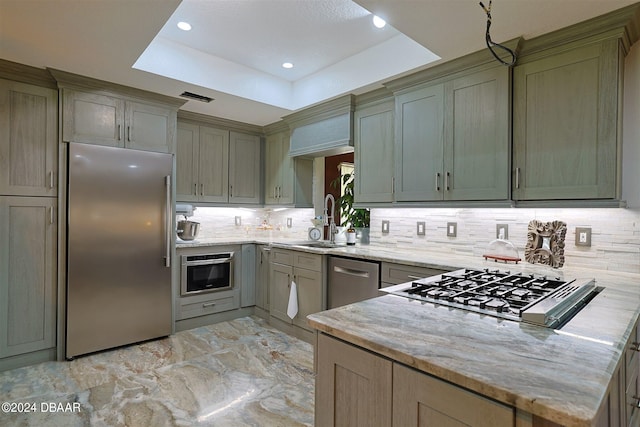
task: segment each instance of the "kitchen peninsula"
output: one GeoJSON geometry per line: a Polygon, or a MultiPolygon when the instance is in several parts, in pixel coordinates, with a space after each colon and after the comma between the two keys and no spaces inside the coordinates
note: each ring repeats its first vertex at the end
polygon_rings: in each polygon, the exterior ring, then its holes
{"type": "MultiPolygon", "coordinates": [[[[339,416],[340,409],[360,407],[348,398],[357,396],[364,412],[353,411],[369,416],[379,424],[360,421],[360,425],[397,425],[416,425],[415,420],[403,419],[404,415],[416,415],[431,395],[443,396],[451,411],[469,425],[554,426],[632,426],[638,422],[637,403],[633,399],[638,374],[637,321],[640,310],[638,275],[568,267],[556,269],[526,263],[507,266],[511,271],[576,278],[596,278],[596,286],[605,288],[574,317],[560,329],[551,329],[389,295],[310,315],[308,323],[319,332],[316,354],[317,372],[316,381],[316,426],[334,425],[324,417],[339,416]],[[344,391],[343,400],[333,399],[335,375],[343,375],[337,382],[357,387],[354,373],[370,382],[363,390],[372,390],[371,400],[361,391],[344,391]]],[[[294,242],[239,239],[236,244],[256,243],[321,255],[335,255],[367,260],[444,270],[455,270],[463,267],[483,269],[508,268],[478,257],[454,256],[426,251],[412,251],[375,245],[331,248],[316,248],[298,245],[294,242]]],[[[447,412],[436,402],[430,411],[447,412]]],[[[218,243],[204,241],[198,245],[218,243]]],[[[183,244],[190,248],[197,244],[183,244]]]]}

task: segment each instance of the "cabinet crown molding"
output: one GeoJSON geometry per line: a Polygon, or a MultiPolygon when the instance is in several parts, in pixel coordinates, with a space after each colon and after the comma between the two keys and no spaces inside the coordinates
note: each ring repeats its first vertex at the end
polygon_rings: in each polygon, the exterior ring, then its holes
{"type": "Polygon", "coordinates": [[[63,88],[67,87],[69,88],[89,90],[102,92],[106,94],[117,94],[121,96],[135,98],[147,101],[155,101],[166,105],[173,106],[176,110],[187,102],[186,100],[171,97],[152,92],[117,84],[71,73],[57,69],[47,68],[57,83],[58,87],[63,88]]]}
{"type": "Polygon", "coordinates": [[[299,111],[283,117],[283,120],[288,123],[291,129],[324,120],[329,118],[347,113],[352,113],[355,108],[355,97],[353,94],[349,94],[299,111]]]}
{"type": "Polygon", "coordinates": [[[57,84],[51,75],[47,70],[26,65],[6,60],[0,59],[0,78],[45,87],[52,89],[57,89],[57,84]]]}
{"type": "Polygon", "coordinates": [[[236,131],[249,134],[256,136],[263,136],[264,132],[262,127],[232,120],[183,110],[179,110],[177,116],[178,120],[188,122],[199,125],[203,124],[222,129],[232,131],[236,131]]]}

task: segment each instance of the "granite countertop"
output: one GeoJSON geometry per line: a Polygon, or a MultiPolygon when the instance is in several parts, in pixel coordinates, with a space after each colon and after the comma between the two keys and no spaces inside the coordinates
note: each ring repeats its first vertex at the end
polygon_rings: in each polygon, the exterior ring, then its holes
{"type": "Polygon", "coordinates": [[[559,269],[525,263],[504,265],[475,256],[447,254],[434,251],[420,251],[375,245],[329,248],[314,248],[296,245],[302,241],[246,238],[234,239],[225,238],[177,245],[185,247],[254,243],[295,250],[448,270],[463,268],[496,268],[566,278],[595,278],[597,285],[605,288],[588,305],[559,330],[485,316],[479,314],[390,295],[376,298],[308,316],[309,323],[316,329],[417,369],[544,418],[568,426],[591,426],[606,396],[614,372],[624,355],[624,346],[633,332],[633,328],[640,312],[640,275],[566,267],[559,269]]]}

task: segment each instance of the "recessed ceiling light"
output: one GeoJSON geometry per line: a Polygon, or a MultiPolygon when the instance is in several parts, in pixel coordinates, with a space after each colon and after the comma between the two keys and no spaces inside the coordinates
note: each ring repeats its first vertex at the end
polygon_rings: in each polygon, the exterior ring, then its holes
{"type": "Polygon", "coordinates": [[[374,26],[378,28],[382,28],[385,27],[386,23],[386,21],[376,15],[374,15],[372,19],[373,21],[374,26]]]}
{"type": "Polygon", "coordinates": [[[289,62],[284,62],[282,65],[283,68],[289,69],[293,68],[293,63],[289,62]]]}
{"type": "Polygon", "coordinates": [[[178,22],[177,27],[182,30],[185,31],[189,31],[193,28],[192,27],[188,22],[180,21],[182,22],[178,22]]]}

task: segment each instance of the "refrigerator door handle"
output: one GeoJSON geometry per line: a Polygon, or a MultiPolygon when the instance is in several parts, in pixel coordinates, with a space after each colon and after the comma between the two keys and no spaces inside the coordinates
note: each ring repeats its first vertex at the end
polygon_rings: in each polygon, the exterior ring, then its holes
{"type": "Polygon", "coordinates": [[[165,267],[170,268],[171,266],[171,244],[172,222],[172,215],[171,192],[171,175],[167,175],[165,178],[166,196],[166,242],[165,267]]]}

